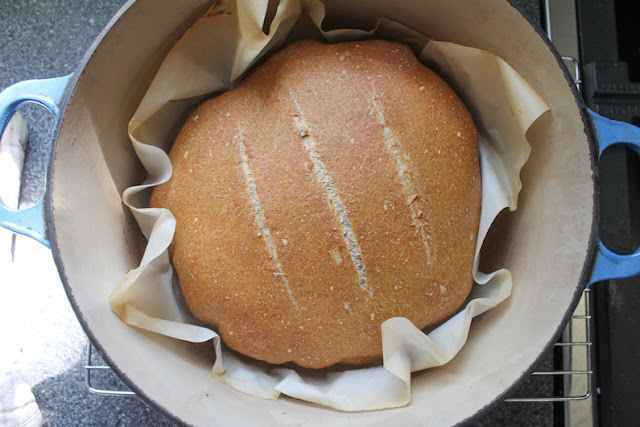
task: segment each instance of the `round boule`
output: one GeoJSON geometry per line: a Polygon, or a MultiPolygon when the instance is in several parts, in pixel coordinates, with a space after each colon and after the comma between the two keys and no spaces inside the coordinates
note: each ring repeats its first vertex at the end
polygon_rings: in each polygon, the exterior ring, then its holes
{"type": "Polygon", "coordinates": [[[172,179],[154,189],[150,206],[169,208],[178,221],[170,253],[186,303],[197,318],[217,328],[225,344],[244,355],[276,364],[292,362],[304,367],[320,368],[339,363],[364,364],[382,357],[380,324],[391,317],[406,317],[421,329],[439,322],[454,313],[466,299],[473,285],[472,270],[481,206],[478,137],[472,117],[453,90],[437,75],[420,63],[408,47],[391,41],[375,40],[332,44],[304,40],[286,47],[253,70],[237,87],[201,103],[186,120],[169,154],[173,168],[172,179]]]}

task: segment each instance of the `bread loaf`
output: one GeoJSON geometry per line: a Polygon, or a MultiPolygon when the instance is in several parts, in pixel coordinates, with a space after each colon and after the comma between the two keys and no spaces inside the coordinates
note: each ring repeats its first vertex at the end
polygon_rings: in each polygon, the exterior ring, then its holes
{"type": "Polygon", "coordinates": [[[217,328],[225,344],[246,356],[276,364],[292,362],[304,367],[319,368],[339,363],[362,364],[381,358],[381,323],[394,316],[406,317],[421,329],[446,319],[462,305],[472,288],[472,271],[481,204],[481,187],[477,133],[470,114],[449,85],[419,62],[407,46],[386,40],[331,44],[303,40],[286,47],[251,72],[237,87],[200,104],[185,122],[169,154],[173,167],[172,179],[154,189],[150,206],[168,208],[176,216],[177,226],[170,253],[186,303],[196,317],[217,328]]]}

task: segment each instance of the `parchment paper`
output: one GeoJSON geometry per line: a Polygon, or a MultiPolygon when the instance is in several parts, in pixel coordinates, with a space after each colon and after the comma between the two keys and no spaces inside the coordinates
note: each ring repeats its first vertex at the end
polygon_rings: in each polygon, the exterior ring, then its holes
{"type": "Polygon", "coordinates": [[[321,27],[325,6],[318,0],[284,0],[280,2],[268,36],[262,30],[268,0],[229,0],[215,4],[182,38],[168,54],[129,125],[129,133],[134,147],[148,173],[147,181],[124,191],[123,201],[132,211],[149,243],[139,267],[129,272],[111,294],[110,303],[114,312],[129,325],[190,342],[213,341],[216,357],[212,372],[215,378],[242,392],[274,400],[282,394],[345,411],[372,410],[406,405],[410,399],[411,372],[442,365],[451,360],[465,344],[472,318],[497,305],[511,294],[512,282],[510,272],[503,269],[487,274],[478,271],[478,254],[491,224],[499,212],[507,207],[514,211],[521,184],[518,173],[528,158],[530,148],[525,136],[528,128],[549,107],[508,64],[490,52],[434,40],[388,20],[380,20],[376,28],[368,32],[350,29],[322,32],[321,27]],[[468,304],[455,315],[427,335],[405,318],[392,318],[382,324],[383,364],[358,369],[309,371],[255,363],[225,348],[215,330],[201,326],[190,314],[177,294],[167,250],[175,229],[175,219],[168,210],[147,208],[149,188],[169,180],[172,168],[167,155],[174,129],[187,111],[204,98],[216,92],[232,88],[247,69],[261,56],[300,35],[322,37],[329,42],[375,37],[384,37],[407,43],[418,53],[421,60],[433,68],[454,87],[472,113],[480,134],[480,151],[483,188],[482,210],[474,270],[475,283],[468,304]]]}

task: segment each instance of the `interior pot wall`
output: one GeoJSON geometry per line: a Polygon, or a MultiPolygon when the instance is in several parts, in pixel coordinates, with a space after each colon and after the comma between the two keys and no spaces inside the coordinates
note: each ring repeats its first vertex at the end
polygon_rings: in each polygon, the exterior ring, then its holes
{"type": "Polygon", "coordinates": [[[101,41],[81,73],[60,130],[51,185],[52,246],[72,303],[87,329],[112,364],[149,399],[187,423],[210,425],[212,418],[222,423],[231,416],[235,422],[322,423],[358,422],[369,425],[396,422],[451,424],[464,420],[495,400],[530,367],[559,329],[578,292],[592,230],[593,182],[589,145],[579,109],[562,70],[540,36],[507,0],[458,0],[454,6],[451,1],[373,1],[329,2],[328,10],[362,26],[371,26],[378,16],[390,17],[436,38],[495,51],[523,75],[553,108],[532,130],[532,155],[522,174],[524,186],[516,213],[503,216],[495,232],[504,236],[487,263],[510,268],[514,279],[513,295],[508,301],[474,321],[468,342],[462,352],[447,366],[413,375],[413,402],[406,408],[348,415],[290,399],[268,401],[241,394],[215,381],[210,375],[211,357],[206,346],[195,346],[141,332],[123,324],[109,309],[108,296],[124,274],[138,264],[145,243],[120,198],[123,189],[144,179],[126,132],[127,123],[141,99],[165,53],[195,17],[208,7],[209,1],[140,0],[132,4],[101,41]]]}

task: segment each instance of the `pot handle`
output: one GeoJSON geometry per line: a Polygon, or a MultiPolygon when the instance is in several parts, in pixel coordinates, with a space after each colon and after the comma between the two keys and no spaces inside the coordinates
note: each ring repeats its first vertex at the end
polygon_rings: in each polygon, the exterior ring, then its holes
{"type": "MultiPolygon", "coordinates": [[[[36,102],[51,111],[54,117],[54,129],[56,128],[60,118],[60,107],[65,89],[72,75],[62,77],[38,80],[28,80],[16,83],[0,92],[0,135],[3,133],[11,118],[21,105],[27,102],[36,102]]],[[[46,236],[46,230],[43,206],[44,195],[36,204],[24,209],[10,209],[0,198],[0,226],[32,238],[49,248],[50,244],[46,236]]]]}
{"type": "MultiPolygon", "coordinates": [[[[597,251],[594,266],[587,287],[597,282],[612,279],[630,277],[640,274],[640,247],[633,254],[625,255],[620,255],[613,252],[604,246],[603,242],[599,238],[597,246],[597,251]]],[[[599,146],[599,159],[605,149],[612,145],[621,144],[630,148],[640,155],[640,128],[630,124],[609,119],[601,116],[592,111],[588,111],[599,146]]]]}

